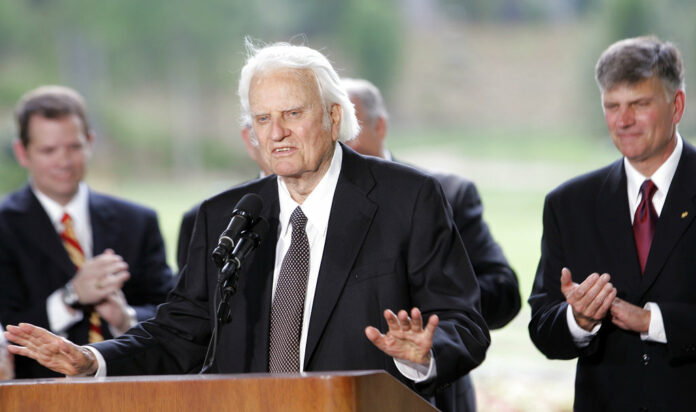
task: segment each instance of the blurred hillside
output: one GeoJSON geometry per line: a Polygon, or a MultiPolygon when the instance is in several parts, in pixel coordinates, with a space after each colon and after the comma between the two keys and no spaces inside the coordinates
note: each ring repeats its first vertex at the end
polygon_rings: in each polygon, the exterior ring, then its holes
{"type": "MultiPolygon", "coordinates": [[[[691,22],[696,6],[687,0],[604,0],[394,0],[296,1],[264,0],[251,3],[223,0],[210,0],[205,3],[127,0],[112,2],[26,0],[0,2],[0,146],[1,193],[14,188],[23,177],[14,164],[8,146],[14,134],[11,111],[21,93],[40,84],[57,83],[73,86],[85,95],[98,137],[92,173],[130,178],[139,175],[179,177],[202,171],[228,171],[246,173],[255,167],[244,155],[238,137],[237,76],[243,60],[245,34],[264,41],[293,41],[321,49],[333,60],[341,75],[368,78],[384,90],[393,120],[392,142],[433,131],[444,132],[456,140],[459,136],[494,135],[503,140],[537,132],[549,137],[605,135],[592,69],[597,56],[610,42],[625,36],[654,32],[683,46],[696,40],[695,28],[691,22]]],[[[696,111],[689,104],[681,132],[689,136],[696,128],[696,111]]],[[[681,47],[688,67],[695,61],[691,47],[681,47]]]]}

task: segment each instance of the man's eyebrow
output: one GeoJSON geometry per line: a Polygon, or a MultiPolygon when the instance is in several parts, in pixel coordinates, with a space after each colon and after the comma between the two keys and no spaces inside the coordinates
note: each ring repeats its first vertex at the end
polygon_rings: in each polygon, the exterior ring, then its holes
{"type": "MultiPolygon", "coordinates": [[[[306,110],[312,107],[310,106],[312,105],[299,105],[295,106],[292,106],[285,108],[278,109],[282,112],[294,111],[299,110],[306,110]]],[[[270,112],[251,112],[252,117],[253,116],[266,115],[270,112]]]]}

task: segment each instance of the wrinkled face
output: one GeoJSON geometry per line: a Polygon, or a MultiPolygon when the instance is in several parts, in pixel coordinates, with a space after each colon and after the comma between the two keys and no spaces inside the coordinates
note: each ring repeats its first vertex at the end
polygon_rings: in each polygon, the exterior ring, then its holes
{"type": "Polygon", "coordinates": [[[357,118],[360,126],[360,133],[353,139],[345,143],[359,153],[372,156],[381,157],[383,153],[383,140],[384,136],[378,128],[378,121],[369,119],[361,102],[356,98],[351,98],[351,102],[354,104],[357,118]]]}
{"type": "Polygon", "coordinates": [[[74,115],[52,119],[38,115],[34,115],[29,119],[28,130],[29,141],[26,148],[18,140],[14,146],[15,154],[21,166],[28,170],[35,187],[50,198],[63,205],[67,204],[77,192],[78,186],[85,174],[85,163],[89,156],[89,150],[92,138],[84,135],[83,129],[80,119],[74,115]]]}
{"type": "Polygon", "coordinates": [[[252,116],[252,125],[258,141],[261,157],[274,173],[284,178],[311,179],[321,178],[330,165],[335,143],[338,138],[338,127],[340,123],[340,106],[334,105],[331,109],[331,123],[328,129],[323,126],[324,110],[321,97],[315,80],[310,70],[278,69],[272,71],[258,74],[252,79],[249,94],[250,111],[252,116]]]}
{"type": "Polygon", "coordinates": [[[676,144],[675,134],[676,126],[682,117],[684,106],[684,93],[680,90],[668,97],[662,83],[657,77],[653,77],[634,84],[620,84],[603,93],[602,97],[603,107],[606,123],[613,142],[619,151],[644,175],[649,176],[668,158],[676,144]]]}

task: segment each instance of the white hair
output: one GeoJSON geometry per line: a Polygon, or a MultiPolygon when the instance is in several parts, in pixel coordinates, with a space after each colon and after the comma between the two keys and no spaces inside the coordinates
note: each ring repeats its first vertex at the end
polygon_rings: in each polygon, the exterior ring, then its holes
{"type": "Polygon", "coordinates": [[[305,46],[298,46],[287,43],[276,43],[260,47],[255,46],[249,38],[245,39],[247,54],[247,60],[241,71],[238,89],[241,107],[241,126],[252,124],[249,102],[249,93],[251,81],[256,74],[265,71],[287,68],[300,70],[305,69],[311,70],[316,80],[318,89],[323,102],[325,118],[324,126],[328,118],[330,124],[330,107],[334,104],[340,105],[342,112],[342,118],[339,127],[339,140],[344,142],[353,139],[359,132],[359,125],[355,113],[355,109],[343,87],[337,74],[326,57],[318,51],[305,46]]]}

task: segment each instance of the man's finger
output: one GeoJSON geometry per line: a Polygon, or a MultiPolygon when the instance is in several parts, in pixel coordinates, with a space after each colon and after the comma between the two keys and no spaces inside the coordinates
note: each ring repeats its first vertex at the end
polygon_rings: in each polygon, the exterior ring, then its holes
{"type": "Polygon", "coordinates": [[[597,283],[589,293],[588,291],[588,299],[591,299],[587,305],[585,312],[586,316],[593,318],[600,312],[600,308],[605,305],[605,300],[614,288],[612,284],[610,283],[603,284],[599,282],[597,283]],[[601,285],[601,289],[597,290],[601,285]]]}
{"type": "Polygon", "coordinates": [[[590,289],[598,282],[599,276],[597,273],[593,273],[586,278],[583,282],[579,284],[577,288],[575,288],[575,293],[577,293],[580,298],[584,298],[590,289]]]}
{"type": "Polygon", "coordinates": [[[99,289],[107,294],[110,294],[117,290],[120,290],[125,282],[130,278],[129,272],[125,271],[119,272],[108,275],[98,282],[97,285],[98,289],[99,289]]]}
{"type": "Polygon", "coordinates": [[[584,307],[583,313],[587,316],[591,315],[590,308],[595,309],[599,305],[592,305],[610,279],[609,275],[605,274],[600,276],[594,272],[577,290],[582,290],[583,286],[588,288],[583,292],[581,306],[584,307]]]}
{"type": "Polygon", "coordinates": [[[12,345],[8,345],[7,348],[8,352],[14,355],[18,355],[28,357],[33,359],[36,360],[36,353],[27,348],[23,346],[12,345]]]}
{"type": "Polygon", "coordinates": [[[430,338],[432,338],[439,323],[439,319],[438,315],[434,314],[429,317],[428,322],[426,326],[425,331],[430,338]]]}
{"type": "Polygon", "coordinates": [[[376,328],[371,326],[369,326],[365,328],[365,334],[368,339],[379,348],[381,349],[380,346],[380,342],[383,337],[383,336],[380,331],[376,328]]]}
{"type": "Polygon", "coordinates": [[[399,328],[399,321],[395,313],[390,310],[388,309],[384,311],[384,316],[387,322],[387,324],[390,330],[394,330],[399,328]]]}
{"type": "Polygon", "coordinates": [[[411,310],[411,316],[412,326],[414,330],[418,332],[418,331],[422,330],[423,326],[423,321],[422,316],[420,311],[417,307],[413,307],[411,310]]]}
{"type": "Polygon", "coordinates": [[[405,310],[400,310],[398,314],[399,323],[402,331],[407,331],[411,330],[412,324],[408,314],[405,310]]]}
{"type": "Polygon", "coordinates": [[[610,308],[613,308],[613,304],[616,297],[617,292],[616,288],[612,286],[612,288],[609,292],[603,303],[598,310],[597,313],[601,318],[605,317],[610,308]]]}
{"type": "Polygon", "coordinates": [[[572,286],[572,276],[571,272],[568,268],[564,267],[561,272],[561,288],[563,289],[572,286]]]}

